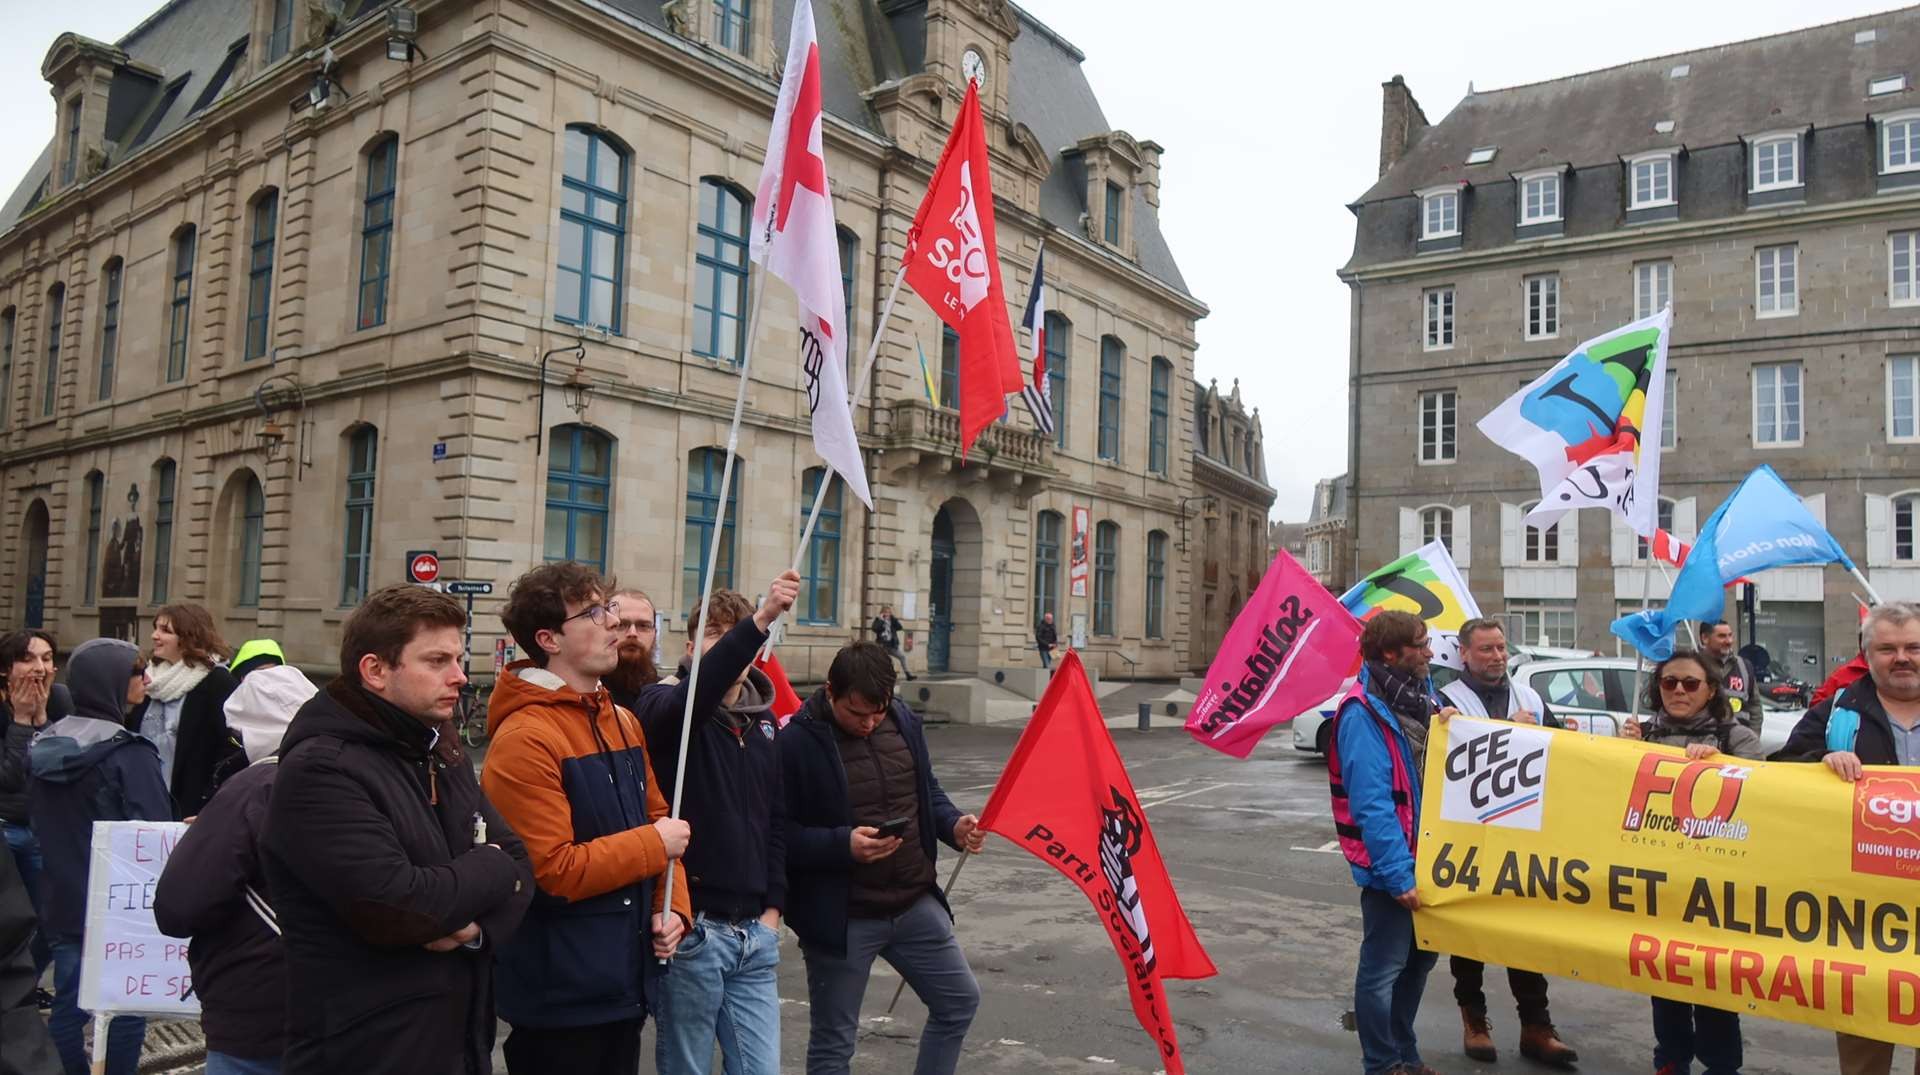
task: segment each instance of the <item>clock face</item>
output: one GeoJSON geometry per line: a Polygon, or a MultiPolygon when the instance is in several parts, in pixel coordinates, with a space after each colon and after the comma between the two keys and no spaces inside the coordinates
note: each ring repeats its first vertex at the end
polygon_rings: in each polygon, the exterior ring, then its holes
{"type": "Polygon", "coordinates": [[[962,59],[962,72],[965,79],[976,84],[984,82],[986,71],[984,60],[980,53],[975,49],[969,48],[964,53],[962,59]]]}

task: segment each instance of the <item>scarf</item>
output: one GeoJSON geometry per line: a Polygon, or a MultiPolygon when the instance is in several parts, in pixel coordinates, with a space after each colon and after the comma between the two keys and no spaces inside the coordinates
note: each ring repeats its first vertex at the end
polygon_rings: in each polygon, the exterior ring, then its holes
{"type": "Polygon", "coordinates": [[[1365,666],[1370,691],[1385,702],[1406,735],[1415,754],[1412,760],[1416,781],[1424,771],[1429,729],[1434,709],[1427,681],[1374,661],[1368,661],[1365,666]]]}
{"type": "Polygon", "coordinates": [[[163,703],[171,703],[187,695],[204,680],[211,670],[208,666],[192,664],[185,662],[166,662],[156,661],[150,664],[148,671],[149,682],[148,691],[149,696],[163,703]]]}

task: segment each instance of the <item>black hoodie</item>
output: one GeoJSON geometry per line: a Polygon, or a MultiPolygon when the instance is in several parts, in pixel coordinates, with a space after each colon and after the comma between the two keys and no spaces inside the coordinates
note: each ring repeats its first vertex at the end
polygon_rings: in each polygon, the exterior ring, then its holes
{"type": "Polygon", "coordinates": [[[494,948],[512,935],[533,896],[534,884],[522,843],[485,798],[459,743],[354,684],[338,678],[300,709],[285,735],[265,828],[265,872],[283,933],[289,990],[286,1075],[470,1075],[490,1073],[495,1024],[491,965],[494,948]],[[482,930],[480,949],[430,952],[424,946],[473,923],[482,930]],[[485,845],[476,840],[476,820],[485,824],[485,845]]]}
{"type": "Polygon", "coordinates": [[[43,927],[51,937],[76,938],[83,932],[92,825],[95,821],[173,821],[173,805],[162,776],[159,754],[151,743],[121,725],[129,676],[138,661],[138,651],[130,642],[96,638],[73,650],[67,665],[68,686],[73,698],[74,714],[48,726],[29,747],[31,823],[43,853],[43,927]]]}

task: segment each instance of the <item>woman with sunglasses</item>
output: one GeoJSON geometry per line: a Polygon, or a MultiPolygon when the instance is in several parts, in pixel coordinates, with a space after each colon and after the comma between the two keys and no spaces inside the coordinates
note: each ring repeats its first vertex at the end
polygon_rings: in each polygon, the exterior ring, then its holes
{"type": "MultiPolygon", "coordinates": [[[[1736,721],[1720,677],[1711,674],[1701,657],[1689,651],[1678,651],[1655,666],[1644,704],[1653,715],[1646,722],[1626,721],[1622,726],[1623,737],[1685,749],[1688,759],[1699,760],[1725,754],[1746,760],[1765,757],[1757,732],[1736,721]]],[[[1655,1075],[1689,1075],[1695,1057],[1702,1063],[1705,1075],[1739,1075],[1743,1057],[1738,1014],[1704,1005],[1656,997],[1652,999],[1655,1075]]]]}

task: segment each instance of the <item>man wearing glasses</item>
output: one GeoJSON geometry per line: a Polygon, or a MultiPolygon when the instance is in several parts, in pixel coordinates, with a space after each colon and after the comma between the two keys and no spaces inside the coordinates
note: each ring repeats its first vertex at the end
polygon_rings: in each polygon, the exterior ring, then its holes
{"type": "Polygon", "coordinates": [[[602,678],[615,702],[630,711],[637,711],[641,690],[661,680],[654,656],[657,641],[656,610],[652,599],[641,590],[624,589],[613,595],[613,602],[618,608],[616,667],[602,678]]]}
{"type": "MultiPolygon", "coordinates": [[[[1862,647],[1870,673],[1806,712],[1775,759],[1789,761],[1821,762],[1840,779],[1855,784],[1865,776],[1863,765],[1903,767],[1908,773],[1920,773],[1920,602],[1894,602],[1873,606],[1861,628],[1862,647]]],[[[1896,1046],[1841,1032],[1836,1036],[1841,1075],[1888,1075],[1892,1068],[1896,1046]]],[[[1920,1055],[1915,1055],[1914,1075],[1920,1075],[1920,1055]]]]}
{"type": "Polygon", "coordinates": [[[934,777],[921,721],[894,693],[893,659],[881,644],[862,641],[842,648],[829,667],[827,686],[814,694],[778,737],[786,820],[787,920],[800,939],[809,991],[810,1033],[805,1071],[810,1075],[845,1075],[854,1053],[860,1008],[874,957],[884,958],[909,983],[928,1009],[914,1075],[951,1075],[979,1001],[979,989],[953,932],[952,913],[936,880],[937,841],[967,852],[979,852],[985,838],[974,815],[961,815],[934,777]]]}
{"type": "MultiPolygon", "coordinates": [[[[514,1028],[504,1047],[509,1073],[632,1074],[639,1067],[640,1033],[653,991],[656,960],[671,958],[692,921],[687,871],[677,871],[671,901],[654,880],[689,847],[690,826],[673,818],[649,760],[644,731],[635,714],[614,704],[600,680],[616,668],[625,606],[608,598],[617,588],[591,566],[567,562],[537,566],[510,589],[501,619],[528,659],[509,666],[496,685],[488,708],[491,743],[482,780],[491,800],[526,844],[538,890],[519,935],[499,950],[496,967],[499,1014],[514,1028]]],[[[765,626],[792,602],[799,583],[790,571],[752,621],[741,625],[744,643],[715,651],[704,663],[695,714],[711,711],[765,637],[765,626]]],[[[687,687],[656,685],[641,692],[640,709],[682,712],[687,687]]]]}

